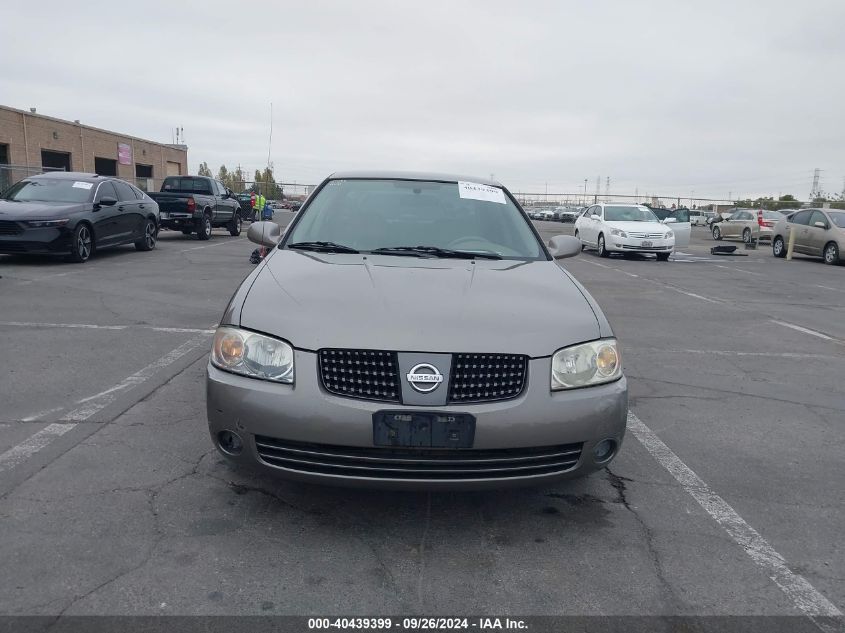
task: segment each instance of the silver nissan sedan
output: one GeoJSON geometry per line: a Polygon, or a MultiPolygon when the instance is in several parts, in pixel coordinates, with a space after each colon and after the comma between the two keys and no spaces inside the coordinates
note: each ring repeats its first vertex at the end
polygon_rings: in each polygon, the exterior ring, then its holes
{"type": "Polygon", "coordinates": [[[217,329],[207,370],[207,413],[212,441],[221,453],[236,463],[259,466],[296,480],[353,486],[428,489],[473,489],[546,484],[560,479],[585,475],[606,466],[620,450],[626,426],[627,390],[619,344],[595,300],[557,261],[580,253],[580,241],[570,236],[555,236],[545,246],[526,214],[504,186],[488,179],[424,173],[352,172],[333,174],[311,195],[283,234],[278,224],[263,221],[250,226],[249,239],[269,248],[267,256],[236,290],[217,329]]]}

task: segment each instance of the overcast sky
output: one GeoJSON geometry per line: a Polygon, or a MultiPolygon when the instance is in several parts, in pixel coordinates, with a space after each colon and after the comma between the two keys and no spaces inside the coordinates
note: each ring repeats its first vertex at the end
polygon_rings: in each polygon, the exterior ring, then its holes
{"type": "Polygon", "coordinates": [[[745,0],[696,2],[598,1],[384,1],[172,2],[75,2],[41,0],[36,4],[4,3],[0,25],[0,103],[169,143],[174,126],[184,127],[192,173],[203,160],[212,167],[241,165],[252,172],[267,162],[270,106],[273,102],[272,160],[279,180],[316,183],[333,170],[353,168],[424,169],[495,176],[514,191],[564,191],[595,190],[597,176],[611,178],[610,192],[691,196],[809,194],[814,167],[821,168],[823,189],[841,193],[845,176],[845,7],[844,1],[745,0]]]}

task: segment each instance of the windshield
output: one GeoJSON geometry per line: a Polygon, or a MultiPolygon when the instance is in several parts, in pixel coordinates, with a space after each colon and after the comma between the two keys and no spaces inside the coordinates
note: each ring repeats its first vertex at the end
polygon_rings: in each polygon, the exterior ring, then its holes
{"type": "MultiPolygon", "coordinates": [[[[331,180],[317,194],[285,240],[284,245],[307,242],[330,242],[364,252],[387,248],[423,246],[462,251],[495,254],[505,259],[546,259],[530,226],[508,196],[498,189],[497,201],[481,200],[472,197],[484,197],[466,188],[459,190],[458,184],[426,181],[370,180],[331,180]]],[[[485,189],[497,189],[478,185],[485,189]]]]}
{"type": "Polygon", "coordinates": [[[829,212],[829,216],[832,221],[837,227],[841,228],[845,228],[845,212],[829,212]]]}
{"type": "Polygon", "coordinates": [[[763,214],[764,219],[777,220],[781,219],[784,215],[777,211],[764,211],[763,214]]]}
{"type": "Polygon", "coordinates": [[[6,191],[3,197],[8,200],[21,201],[55,202],[66,203],[80,203],[89,201],[93,193],[94,183],[64,179],[54,179],[40,178],[18,182],[6,191]]]}
{"type": "Polygon", "coordinates": [[[632,206],[605,206],[605,221],[649,222],[659,222],[654,213],[646,207],[632,206]]]}

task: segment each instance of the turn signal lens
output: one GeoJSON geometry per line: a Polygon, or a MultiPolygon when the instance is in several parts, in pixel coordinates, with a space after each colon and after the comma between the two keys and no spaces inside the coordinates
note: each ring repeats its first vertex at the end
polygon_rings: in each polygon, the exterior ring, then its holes
{"type": "Polygon", "coordinates": [[[231,326],[222,326],[216,331],[212,348],[211,361],[214,366],[224,370],[250,377],[290,384],[294,382],[294,352],[292,347],[284,341],[231,326]]]}

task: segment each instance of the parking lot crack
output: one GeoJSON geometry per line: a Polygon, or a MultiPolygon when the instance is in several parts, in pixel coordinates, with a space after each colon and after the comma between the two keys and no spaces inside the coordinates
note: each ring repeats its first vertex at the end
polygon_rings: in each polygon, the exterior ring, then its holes
{"type": "Polygon", "coordinates": [[[658,551],[654,542],[654,534],[652,530],[644,521],[634,506],[632,506],[628,498],[627,484],[632,480],[612,472],[609,467],[605,467],[610,485],[616,490],[618,503],[631,513],[637,522],[644,536],[650,559],[663,594],[671,604],[671,613],[680,613],[685,605],[676,592],[669,581],[665,578],[663,565],[658,551]]]}

